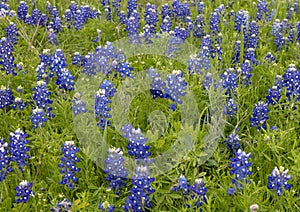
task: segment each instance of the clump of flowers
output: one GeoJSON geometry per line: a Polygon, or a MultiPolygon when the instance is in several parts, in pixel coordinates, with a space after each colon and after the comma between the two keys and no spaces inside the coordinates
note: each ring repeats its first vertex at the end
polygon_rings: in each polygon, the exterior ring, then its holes
{"type": "Polygon", "coordinates": [[[279,169],[276,166],[268,177],[268,189],[273,190],[275,190],[277,195],[279,196],[282,194],[283,190],[289,190],[292,186],[290,183],[289,185],[287,181],[292,179],[292,175],[287,175],[288,169],[284,170],[284,167],[280,166],[279,169]]]}
{"type": "Polygon", "coordinates": [[[4,140],[2,137],[0,140],[0,182],[4,181],[6,178],[9,172],[12,172],[12,167],[11,169],[10,164],[11,158],[9,154],[8,156],[8,145],[4,140]]]}
{"type": "Polygon", "coordinates": [[[18,129],[14,132],[11,132],[10,135],[9,139],[10,141],[9,145],[10,149],[11,159],[12,162],[16,162],[19,168],[22,172],[24,171],[23,167],[26,166],[28,166],[28,163],[25,161],[30,158],[30,155],[26,154],[29,152],[30,148],[26,145],[29,143],[29,140],[26,140],[27,134],[22,131],[23,130],[18,129]]]}
{"type": "Polygon", "coordinates": [[[240,143],[241,139],[240,139],[238,134],[236,133],[240,130],[238,128],[234,128],[236,129],[229,135],[228,134],[226,141],[225,139],[226,146],[229,150],[234,151],[240,149],[240,143]]]}
{"type": "MultiPolygon", "coordinates": [[[[253,174],[251,173],[253,172],[248,169],[252,166],[252,163],[248,161],[251,156],[251,153],[246,153],[240,149],[239,149],[235,152],[235,156],[234,158],[230,158],[230,164],[229,164],[231,168],[230,174],[233,175],[235,175],[235,177],[236,178],[232,179],[232,182],[238,190],[242,189],[244,187],[244,183],[250,183],[250,182],[247,178],[247,176],[253,174]]],[[[233,194],[235,191],[235,189],[234,188],[230,188],[228,191],[229,194],[233,194]]]]}
{"type": "Polygon", "coordinates": [[[34,194],[32,190],[33,183],[29,183],[27,180],[22,180],[18,186],[16,186],[16,195],[17,199],[16,202],[19,203],[25,203],[29,200],[30,196],[34,196],[34,194]]]}
{"type": "Polygon", "coordinates": [[[80,151],[80,149],[76,147],[74,141],[66,141],[61,149],[62,153],[65,156],[61,157],[61,162],[58,166],[60,169],[60,173],[65,174],[60,182],[59,180],[59,184],[68,185],[69,190],[74,188],[73,182],[74,183],[78,182],[78,178],[74,175],[81,170],[79,169],[81,168],[76,167],[76,163],[80,162],[80,160],[77,156],[76,154],[80,151]]]}
{"type": "Polygon", "coordinates": [[[122,187],[126,186],[126,179],[128,174],[126,169],[124,166],[124,162],[123,153],[120,148],[110,148],[108,151],[108,156],[106,160],[105,159],[106,167],[104,171],[107,175],[106,180],[110,182],[110,187],[114,189],[115,189],[117,195],[119,195],[122,188],[122,187]]]}
{"type": "Polygon", "coordinates": [[[192,207],[196,211],[199,207],[202,212],[202,208],[200,208],[203,204],[203,203],[207,203],[207,198],[206,194],[208,190],[205,186],[204,180],[200,179],[196,179],[193,185],[190,186],[186,179],[184,175],[181,175],[178,181],[177,185],[172,187],[172,191],[179,192],[183,195],[183,199],[186,204],[187,209],[192,207]],[[193,204],[192,206],[189,204],[190,201],[194,203],[193,204]]]}
{"type": "Polygon", "coordinates": [[[66,197],[64,200],[60,201],[58,201],[54,207],[50,209],[52,212],[63,211],[68,211],[72,208],[72,204],[66,197]]]}
{"type": "Polygon", "coordinates": [[[268,104],[263,102],[258,102],[255,106],[253,110],[252,116],[250,119],[250,127],[256,127],[257,130],[266,129],[266,123],[269,117],[268,116],[268,112],[269,112],[268,108],[268,104]]]}

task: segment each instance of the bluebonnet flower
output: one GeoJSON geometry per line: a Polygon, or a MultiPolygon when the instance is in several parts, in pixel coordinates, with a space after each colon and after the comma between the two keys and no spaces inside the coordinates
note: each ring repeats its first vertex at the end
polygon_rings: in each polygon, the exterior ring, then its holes
{"type": "Polygon", "coordinates": [[[274,43],[276,46],[277,50],[282,50],[285,46],[286,48],[287,44],[288,38],[283,36],[282,33],[278,33],[276,36],[275,41],[274,39],[274,43]]]}
{"type": "Polygon", "coordinates": [[[15,44],[17,44],[18,38],[18,29],[16,28],[16,24],[12,22],[10,22],[9,26],[3,30],[6,32],[5,38],[6,36],[7,40],[7,41],[14,45],[15,44]]]}
{"type": "Polygon", "coordinates": [[[34,196],[34,194],[32,190],[33,183],[29,183],[27,180],[22,180],[18,186],[16,186],[16,197],[19,198],[15,201],[18,203],[25,203],[29,200],[30,196],[34,196]]]}
{"type": "Polygon", "coordinates": [[[268,89],[268,94],[266,98],[266,103],[269,104],[275,105],[277,102],[278,104],[281,96],[282,88],[281,88],[277,86],[271,86],[273,87],[268,89]]]}
{"type": "Polygon", "coordinates": [[[37,108],[32,110],[32,116],[31,114],[30,119],[33,125],[34,130],[35,129],[39,127],[42,127],[44,122],[47,122],[48,118],[46,116],[45,118],[45,113],[43,109],[41,108],[35,107],[37,108]]]}
{"type": "Polygon", "coordinates": [[[220,18],[219,14],[215,11],[211,14],[210,21],[210,29],[213,35],[215,35],[220,32],[220,28],[219,23],[220,25],[220,18]]]}
{"type": "Polygon", "coordinates": [[[128,13],[128,17],[130,17],[133,12],[137,10],[137,0],[129,0],[128,3],[127,7],[128,13]]]}
{"type": "Polygon", "coordinates": [[[240,139],[238,134],[236,133],[240,130],[237,128],[235,128],[233,132],[229,135],[228,134],[226,141],[225,139],[226,145],[226,146],[229,150],[234,151],[238,150],[239,148],[240,150],[240,143],[241,139],[240,139]]]}
{"type": "Polygon", "coordinates": [[[61,157],[61,162],[58,166],[60,169],[60,173],[64,174],[62,181],[59,181],[59,185],[60,184],[66,185],[67,183],[69,189],[73,189],[74,187],[73,183],[74,183],[78,182],[78,178],[76,178],[75,174],[80,171],[80,168],[76,167],[76,163],[80,162],[80,160],[76,155],[80,150],[80,149],[76,147],[74,141],[66,141],[61,149],[62,153],[65,156],[61,157]]]}
{"type": "Polygon", "coordinates": [[[224,106],[224,108],[223,113],[227,115],[229,115],[227,116],[231,119],[233,119],[235,114],[237,111],[237,106],[235,102],[234,98],[229,98],[227,103],[228,104],[224,106]]]}
{"type": "Polygon", "coordinates": [[[201,59],[196,55],[190,55],[190,59],[188,61],[188,70],[190,75],[195,74],[202,74],[201,68],[202,69],[203,68],[202,65],[201,59]]]}
{"type": "Polygon", "coordinates": [[[48,35],[47,37],[48,41],[51,45],[55,45],[55,46],[59,45],[59,40],[58,42],[57,36],[55,32],[51,27],[48,31],[48,35]]]}
{"type": "Polygon", "coordinates": [[[175,27],[174,32],[174,36],[180,39],[181,43],[182,42],[187,39],[189,35],[189,31],[188,31],[184,28],[175,27]]]}
{"type": "Polygon", "coordinates": [[[121,207],[125,212],[134,211],[145,211],[146,209],[151,207],[149,195],[155,192],[155,191],[156,190],[151,187],[151,183],[154,182],[154,178],[149,177],[149,171],[147,166],[137,166],[136,169],[136,174],[132,179],[132,188],[130,189],[130,193],[131,193],[126,200],[126,205],[121,207]]]}
{"type": "Polygon", "coordinates": [[[124,24],[125,25],[126,25],[128,20],[126,15],[124,11],[120,11],[118,14],[119,19],[120,23],[124,24]]]}
{"type": "Polygon", "coordinates": [[[49,76],[52,77],[56,74],[58,77],[61,72],[61,70],[67,67],[66,59],[64,55],[62,50],[60,49],[56,49],[54,53],[51,57],[51,61],[49,69],[51,71],[49,76]]]}
{"type": "Polygon", "coordinates": [[[246,154],[245,152],[240,149],[239,149],[235,152],[235,156],[234,158],[230,158],[230,162],[229,166],[231,167],[230,175],[235,175],[234,179],[232,179],[232,183],[233,183],[239,191],[241,189],[245,186],[242,184],[246,183],[250,183],[250,181],[246,179],[248,175],[252,175],[252,171],[249,171],[249,169],[252,165],[252,163],[248,161],[251,156],[251,153],[246,154]]]}
{"type": "Polygon", "coordinates": [[[204,52],[204,47],[207,47],[208,51],[208,54],[211,55],[212,58],[216,57],[215,56],[215,51],[212,46],[213,42],[210,36],[211,35],[207,35],[202,38],[202,42],[200,46],[200,47],[204,52]]]}
{"type": "Polygon", "coordinates": [[[282,31],[282,27],[281,23],[279,19],[275,19],[271,28],[271,35],[276,37],[278,34],[279,33],[283,32],[282,31]]]}
{"type": "Polygon", "coordinates": [[[239,64],[240,62],[241,45],[241,41],[239,40],[237,41],[236,41],[233,48],[233,53],[234,51],[232,58],[232,64],[237,64],[235,63],[239,64]]]}
{"type": "Polygon", "coordinates": [[[27,105],[22,98],[18,97],[16,98],[15,98],[14,103],[11,107],[13,108],[11,109],[17,109],[24,110],[24,109],[27,105]]]}
{"type": "Polygon", "coordinates": [[[60,201],[58,201],[54,207],[50,209],[53,212],[69,211],[70,211],[71,207],[72,209],[72,203],[68,200],[70,199],[65,198],[64,200],[60,201]]]}
{"type": "Polygon", "coordinates": [[[25,21],[26,17],[28,13],[28,7],[26,3],[27,2],[21,1],[20,2],[20,3],[18,7],[18,13],[17,11],[18,15],[18,19],[20,19],[24,21],[25,21]]]}
{"type": "Polygon", "coordinates": [[[64,20],[67,25],[68,29],[69,28],[73,25],[73,20],[74,18],[72,13],[70,9],[66,9],[66,10],[63,17],[64,17],[64,20]]]}
{"type": "Polygon", "coordinates": [[[179,191],[183,193],[185,195],[187,195],[189,193],[189,189],[190,187],[184,175],[181,175],[176,186],[172,187],[172,191],[178,192],[179,191]]]}
{"type": "Polygon", "coordinates": [[[212,74],[209,72],[208,72],[205,77],[206,78],[202,81],[202,85],[204,89],[209,90],[211,85],[212,85],[213,79],[212,78],[212,74]]]}
{"type": "Polygon", "coordinates": [[[14,97],[10,88],[7,87],[2,85],[0,89],[0,109],[6,108],[7,107],[13,104],[14,97]]]}
{"type": "Polygon", "coordinates": [[[246,29],[249,24],[249,21],[250,17],[248,13],[248,11],[239,10],[235,17],[235,29],[240,33],[242,29],[242,27],[246,29]]]}
{"type": "Polygon", "coordinates": [[[250,119],[250,127],[255,127],[258,129],[256,130],[261,130],[261,128],[266,129],[266,122],[268,119],[269,118],[268,115],[269,110],[268,109],[268,104],[267,104],[263,102],[258,102],[255,106],[252,113],[252,117],[250,119]]]}
{"type": "Polygon", "coordinates": [[[276,11],[277,10],[273,8],[270,12],[269,15],[266,20],[267,22],[271,22],[276,11]]]}
{"type": "Polygon", "coordinates": [[[276,60],[275,59],[275,58],[271,52],[268,52],[266,56],[265,57],[265,61],[268,61],[270,63],[276,60]]]}
{"type": "Polygon", "coordinates": [[[26,17],[25,23],[28,23],[26,24],[36,26],[38,25],[42,25],[44,24],[40,22],[42,22],[42,12],[38,9],[34,9],[31,14],[28,18],[26,17]]]}
{"type": "Polygon", "coordinates": [[[171,20],[169,16],[166,16],[163,20],[160,27],[162,33],[164,32],[169,33],[171,30],[172,24],[171,20]]]}
{"type": "Polygon", "coordinates": [[[231,96],[231,95],[236,93],[236,90],[238,86],[237,81],[238,78],[236,72],[233,68],[228,68],[221,76],[222,91],[223,90],[225,90],[225,95],[229,95],[230,98],[231,96]]]}
{"type": "Polygon", "coordinates": [[[233,195],[236,191],[234,187],[233,189],[232,187],[228,189],[227,192],[229,195],[233,195]]]}
{"type": "Polygon", "coordinates": [[[130,156],[134,156],[137,161],[137,163],[144,162],[149,162],[145,160],[152,154],[148,151],[150,147],[151,146],[147,146],[146,143],[148,139],[143,136],[140,128],[136,129],[132,127],[134,126],[128,124],[128,125],[123,126],[122,125],[121,130],[124,134],[123,135],[124,139],[125,137],[129,142],[128,146],[127,144],[128,153],[130,156]]]}
{"type": "Polygon", "coordinates": [[[98,206],[98,209],[102,211],[112,212],[114,211],[116,207],[111,205],[110,205],[108,201],[103,201],[105,202],[101,202],[98,206]]]}
{"type": "Polygon", "coordinates": [[[132,72],[133,70],[133,66],[132,68],[128,62],[122,62],[124,63],[120,63],[115,67],[116,71],[120,73],[120,77],[124,77],[125,76],[131,78],[133,78],[132,72]]]}
{"type": "Polygon", "coordinates": [[[245,57],[244,55],[245,60],[247,60],[251,61],[252,64],[256,66],[258,65],[258,62],[256,57],[255,50],[254,48],[248,48],[246,51],[245,57]]]}
{"type": "Polygon", "coordinates": [[[85,102],[81,100],[81,94],[78,92],[74,94],[74,98],[72,102],[73,102],[72,110],[75,116],[81,113],[83,113],[87,112],[86,105],[86,103],[85,102]]]}
{"type": "Polygon", "coordinates": [[[243,64],[241,66],[241,70],[240,68],[241,74],[241,78],[243,83],[247,86],[251,84],[250,77],[251,79],[252,75],[253,68],[249,60],[245,60],[243,64]]]}
{"type": "Polygon", "coordinates": [[[82,66],[83,64],[83,58],[80,54],[79,52],[75,52],[72,59],[72,64],[79,66],[82,66]]]}
{"type": "Polygon", "coordinates": [[[203,15],[198,15],[195,20],[194,25],[194,30],[193,34],[195,38],[196,37],[203,38],[205,35],[204,24],[205,26],[204,17],[203,15]]]}
{"type": "Polygon", "coordinates": [[[204,13],[205,5],[203,1],[200,1],[198,4],[198,14],[203,14],[204,13]]]}
{"type": "MultiPolygon", "coordinates": [[[[189,184],[186,179],[185,176],[181,175],[178,181],[177,185],[172,187],[172,191],[178,192],[179,190],[183,196],[185,202],[189,199],[193,200],[194,202],[193,208],[195,210],[203,205],[203,203],[207,203],[207,199],[206,194],[208,190],[204,185],[205,185],[203,180],[201,179],[196,179],[193,185],[189,186],[189,184]],[[189,198],[188,196],[189,194],[189,198]]],[[[191,205],[187,203],[186,203],[186,207],[190,209],[191,205]]],[[[201,207],[200,210],[201,211],[202,211],[201,207]]]]}
{"type": "Polygon", "coordinates": [[[183,77],[183,73],[179,70],[173,70],[172,74],[167,75],[166,79],[167,83],[166,87],[164,89],[166,96],[166,98],[169,98],[173,101],[179,104],[182,104],[182,100],[180,98],[186,95],[187,83],[185,79],[183,77]]]}
{"type": "Polygon", "coordinates": [[[288,169],[284,170],[284,167],[280,166],[279,169],[276,167],[272,171],[270,176],[268,176],[268,189],[273,189],[275,190],[277,195],[279,196],[282,194],[283,190],[283,189],[288,190],[293,186],[287,182],[287,181],[292,179],[292,175],[287,175],[288,169]]]}
{"type": "Polygon", "coordinates": [[[65,68],[64,68],[59,71],[61,72],[57,72],[57,79],[56,84],[60,86],[58,87],[67,91],[75,90],[74,89],[74,81],[75,77],[65,68]]]}
{"type": "Polygon", "coordinates": [[[146,5],[144,17],[145,24],[150,26],[150,34],[154,34],[156,33],[156,29],[158,18],[157,6],[149,3],[146,4],[146,5]]]}
{"type": "Polygon", "coordinates": [[[13,76],[16,75],[15,68],[16,68],[16,64],[14,62],[13,50],[14,50],[13,44],[10,42],[9,38],[3,37],[0,42],[0,59],[1,71],[5,71],[7,75],[11,73],[12,73],[13,76]]]}
{"type": "Polygon", "coordinates": [[[113,0],[112,5],[117,14],[120,12],[121,2],[121,0],[113,0]]]}
{"type": "Polygon", "coordinates": [[[264,17],[262,16],[266,16],[268,13],[268,2],[267,4],[266,0],[258,0],[257,10],[256,19],[258,20],[260,20],[264,17]]]}
{"type": "Polygon", "coordinates": [[[300,99],[300,72],[297,70],[296,65],[292,64],[291,63],[288,67],[288,68],[283,76],[284,87],[286,87],[286,96],[287,96],[289,101],[293,100],[295,101],[299,101],[300,99]]]}
{"type": "Polygon", "coordinates": [[[131,14],[126,23],[126,31],[128,32],[128,36],[130,40],[131,43],[139,44],[140,42],[139,36],[140,20],[139,14],[135,9],[131,14]]]}
{"type": "Polygon", "coordinates": [[[168,4],[164,4],[163,6],[162,4],[161,13],[162,20],[166,18],[167,16],[171,17],[171,9],[169,5],[168,4]]]}
{"type": "MultiPolygon", "coordinates": [[[[201,207],[205,202],[207,205],[207,198],[206,194],[208,190],[205,186],[204,188],[205,184],[204,181],[201,179],[196,179],[193,185],[190,186],[189,189],[192,193],[191,195],[191,199],[196,199],[196,203],[195,201],[193,208],[196,209],[197,207],[201,207]]],[[[199,210],[202,211],[202,209],[199,210]]]]}
{"type": "Polygon", "coordinates": [[[6,178],[8,174],[8,173],[13,171],[11,167],[10,166],[11,158],[8,154],[8,144],[6,143],[4,143],[4,139],[2,138],[0,138],[0,182],[4,181],[6,178]]]}
{"type": "Polygon", "coordinates": [[[126,180],[128,173],[125,167],[124,166],[124,162],[123,153],[120,148],[110,148],[108,151],[108,156],[106,160],[105,161],[106,167],[104,171],[107,175],[106,180],[110,182],[110,187],[114,189],[115,189],[116,194],[119,195],[122,188],[122,187],[126,186],[126,180]]]}
{"type": "Polygon", "coordinates": [[[9,138],[10,142],[9,145],[10,149],[11,159],[12,162],[16,162],[19,168],[22,172],[24,171],[23,167],[26,166],[28,166],[28,163],[25,161],[30,158],[30,155],[27,155],[30,149],[26,145],[30,142],[24,138],[28,137],[27,136],[27,134],[22,131],[23,130],[18,129],[14,132],[10,132],[10,136],[9,138]]]}
{"type": "Polygon", "coordinates": [[[50,105],[51,105],[53,101],[48,97],[51,95],[51,92],[47,90],[47,84],[45,81],[41,80],[39,81],[38,81],[36,86],[37,87],[33,88],[34,93],[33,94],[33,99],[35,102],[37,107],[42,109],[46,110],[46,115],[49,117],[53,118],[54,116],[53,112],[52,114],[52,109],[50,105]]]}
{"type": "Polygon", "coordinates": [[[152,78],[152,81],[150,87],[150,91],[154,99],[158,98],[164,98],[163,90],[166,84],[162,80],[160,75],[155,69],[151,68],[150,67],[147,71],[147,75],[152,78]]]}
{"type": "Polygon", "coordinates": [[[74,16],[74,26],[76,30],[79,30],[83,28],[86,21],[86,20],[83,13],[82,9],[81,8],[77,10],[74,16]]]}
{"type": "Polygon", "coordinates": [[[39,55],[40,61],[40,63],[44,63],[46,67],[47,66],[50,66],[52,62],[53,58],[52,54],[50,53],[50,49],[44,49],[42,53],[42,54],[39,55]]]}
{"type": "Polygon", "coordinates": [[[107,80],[104,80],[101,85],[100,85],[96,95],[95,96],[95,113],[96,117],[99,117],[99,121],[97,125],[100,126],[103,131],[106,125],[110,126],[110,121],[107,119],[111,117],[111,114],[109,114],[110,109],[108,106],[108,104],[112,101],[108,99],[112,97],[113,97],[116,91],[116,90],[114,87],[113,83],[107,80]]]}

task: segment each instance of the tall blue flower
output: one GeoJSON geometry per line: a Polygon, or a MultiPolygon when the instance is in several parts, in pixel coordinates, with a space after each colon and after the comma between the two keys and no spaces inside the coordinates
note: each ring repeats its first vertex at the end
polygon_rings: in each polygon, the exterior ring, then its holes
{"type": "Polygon", "coordinates": [[[263,102],[258,102],[255,106],[252,113],[252,117],[250,119],[250,127],[256,127],[257,130],[266,129],[266,122],[268,119],[269,118],[268,115],[269,110],[268,109],[268,104],[267,104],[263,102]]]}
{"type": "Polygon", "coordinates": [[[24,110],[24,109],[27,105],[22,98],[18,97],[16,98],[15,98],[14,103],[11,107],[13,108],[11,109],[17,109],[24,110]]]}
{"type": "Polygon", "coordinates": [[[41,108],[36,107],[36,108],[32,110],[32,116],[31,114],[30,119],[33,125],[33,129],[35,129],[39,127],[42,127],[44,122],[47,122],[48,118],[47,118],[43,109],[41,108]]]}
{"type": "Polygon", "coordinates": [[[166,94],[166,98],[170,98],[173,101],[179,104],[182,104],[182,100],[180,98],[186,95],[187,83],[183,76],[183,73],[179,70],[173,70],[172,74],[167,75],[167,79],[166,77],[167,83],[167,87],[164,88],[165,94],[166,94]]]}
{"type": "Polygon", "coordinates": [[[2,37],[0,43],[0,61],[1,71],[5,71],[7,75],[11,73],[12,73],[13,76],[16,75],[15,68],[16,70],[16,65],[14,61],[13,51],[14,49],[13,45],[9,39],[10,38],[2,37]]]}
{"type": "Polygon", "coordinates": [[[269,104],[275,105],[275,104],[279,103],[280,98],[281,96],[282,88],[281,88],[277,86],[271,86],[273,87],[268,89],[268,94],[266,98],[266,103],[269,104]]]}
{"type": "Polygon", "coordinates": [[[190,188],[189,184],[186,179],[184,175],[181,175],[176,186],[172,187],[172,191],[178,192],[179,191],[185,195],[187,195],[189,192],[189,188],[190,188]]]}
{"type": "Polygon", "coordinates": [[[7,107],[13,104],[14,97],[10,88],[7,87],[2,85],[0,89],[0,109],[6,108],[7,107]]]}
{"type": "Polygon", "coordinates": [[[229,150],[234,151],[238,150],[239,148],[240,150],[240,139],[238,134],[237,133],[239,129],[238,128],[234,128],[236,129],[229,135],[228,134],[226,141],[225,139],[226,146],[229,150]]]}
{"type": "Polygon", "coordinates": [[[136,211],[145,211],[151,207],[149,195],[155,192],[155,191],[156,190],[151,187],[151,183],[154,182],[154,178],[149,177],[149,171],[147,166],[137,166],[136,171],[136,175],[132,178],[132,182],[133,186],[130,190],[130,194],[126,200],[126,205],[121,207],[125,212],[136,211]]]}
{"type": "MultiPolygon", "coordinates": [[[[207,198],[206,194],[208,190],[205,186],[205,184],[203,180],[201,179],[196,179],[194,183],[194,184],[189,187],[190,192],[192,193],[190,197],[192,198],[190,199],[196,200],[193,207],[195,209],[202,206],[204,202],[205,203],[207,204],[207,198]]],[[[200,210],[201,211],[202,211],[201,207],[200,210]]]]}
{"type": "Polygon", "coordinates": [[[288,68],[283,76],[284,87],[286,87],[286,96],[287,96],[289,101],[293,100],[295,101],[299,101],[300,99],[300,72],[297,70],[296,65],[292,64],[291,63],[288,67],[288,68]]]}
{"type": "Polygon", "coordinates": [[[249,60],[245,60],[243,64],[241,66],[241,79],[243,83],[247,86],[249,86],[252,82],[250,80],[252,76],[253,67],[252,66],[250,61],[249,60]]]}
{"type": "Polygon", "coordinates": [[[86,103],[82,100],[81,99],[81,94],[78,92],[74,94],[74,98],[72,102],[73,102],[72,110],[75,116],[81,113],[83,113],[87,112],[86,105],[86,103]]]}
{"type": "Polygon", "coordinates": [[[10,140],[9,146],[10,148],[11,160],[12,162],[16,162],[19,168],[22,172],[24,171],[23,167],[26,166],[28,166],[28,163],[25,161],[28,160],[30,157],[31,156],[26,154],[30,151],[29,147],[27,145],[29,142],[29,140],[26,140],[27,134],[22,131],[23,130],[18,129],[14,132],[12,132],[11,131],[9,140],[10,140]]]}
{"type": "Polygon", "coordinates": [[[152,81],[150,87],[150,91],[154,99],[159,98],[157,97],[162,98],[164,97],[163,90],[166,84],[162,80],[160,75],[155,69],[151,68],[150,67],[147,71],[147,75],[151,78],[152,78],[152,81]]]}
{"type": "Polygon", "coordinates": [[[126,169],[124,166],[124,162],[123,153],[120,148],[110,148],[108,151],[108,156],[106,160],[105,159],[106,167],[104,171],[107,175],[106,180],[110,182],[110,187],[114,189],[115,189],[116,194],[119,195],[122,188],[122,187],[126,186],[126,179],[128,174],[126,169]]]}
{"type": "Polygon", "coordinates": [[[216,13],[216,9],[211,15],[210,20],[210,29],[213,35],[215,35],[219,33],[220,31],[220,25],[219,27],[220,21],[220,17],[218,13],[217,11],[216,13]]]}
{"type": "Polygon", "coordinates": [[[41,81],[38,81],[36,87],[34,88],[33,89],[34,92],[32,96],[33,96],[33,100],[35,101],[37,107],[45,110],[48,117],[54,117],[54,114],[52,113],[52,109],[50,105],[51,105],[53,101],[48,97],[51,95],[51,92],[47,90],[47,84],[43,80],[39,80],[41,81]]]}
{"type": "Polygon", "coordinates": [[[140,26],[140,20],[139,13],[135,10],[134,10],[129,17],[126,23],[126,31],[128,32],[128,36],[131,43],[139,44],[140,42],[139,30],[140,26]]]}
{"type": "Polygon", "coordinates": [[[246,154],[245,152],[240,149],[239,149],[235,152],[235,156],[234,158],[230,158],[230,162],[229,166],[231,167],[230,175],[235,175],[234,179],[232,179],[232,183],[236,186],[236,189],[241,189],[244,187],[244,183],[250,183],[250,182],[247,178],[247,176],[252,174],[252,170],[251,172],[249,169],[252,165],[252,163],[248,161],[251,156],[251,153],[246,154]]]}
{"type": "Polygon", "coordinates": [[[229,97],[236,93],[236,90],[238,86],[237,80],[238,78],[236,72],[233,68],[228,68],[221,76],[222,90],[225,90],[225,94],[230,96],[229,97]]]}
{"type": "Polygon", "coordinates": [[[4,143],[4,139],[2,137],[0,140],[0,182],[4,181],[6,178],[9,172],[12,172],[12,168],[10,166],[11,158],[8,151],[8,144],[6,143],[4,143]]]}
{"type": "Polygon", "coordinates": [[[241,41],[239,40],[235,42],[233,49],[232,64],[239,64],[240,62],[241,46],[241,41]]]}
{"type": "Polygon", "coordinates": [[[280,166],[282,167],[279,167],[279,171],[277,167],[275,167],[268,178],[268,189],[272,189],[275,190],[277,195],[279,196],[282,194],[283,190],[283,189],[288,190],[293,186],[287,182],[287,181],[292,179],[292,175],[287,175],[288,170],[284,170],[284,167],[280,166]]]}
{"type": "Polygon", "coordinates": [[[113,97],[116,91],[116,90],[114,87],[113,83],[105,79],[99,87],[99,89],[97,92],[95,96],[95,102],[94,100],[95,106],[95,114],[96,118],[99,118],[99,121],[97,125],[101,127],[102,130],[104,130],[106,126],[110,126],[110,122],[109,118],[111,118],[111,114],[109,114],[110,109],[111,110],[109,106],[108,106],[111,102],[110,98],[113,97]]]}
{"type": "Polygon", "coordinates": [[[267,16],[268,10],[268,2],[267,4],[266,0],[258,0],[257,11],[256,18],[257,20],[261,20],[264,16],[267,16]]]}
{"type": "Polygon", "coordinates": [[[22,180],[18,186],[16,186],[16,195],[17,199],[16,202],[19,203],[25,203],[29,200],[30,196],[34,196],[34,194],[32,190],[33,183],[29,183],[27,180],[22,180]]]}
{"type": "Polygon", "coordinates": [[[20,5],[19,3],[17,14],[18,12],[18,19],[20,19],[24,21],[26,20],[26,17],[28,13],[28,7],[26,3],[27,2],[21,1],[20,0],[20,5]]]}
{"type": "Polygon", "coordinates": [[[227,105],[224,106],[223,114],[224,114],[228,115],[230,119],[234,118],[234,116],[237,111],[237,106],[235,102],[234,98],[229,98],[227,102],[227,105]]]}
{"type": "Polygon", "coordinates": [[[127,144],[128,153],[130,156],[134,156],[138,163],[141,162],[143,163],[151,154],[148,150],[149,150],[150,146],[147,146],[146,143],[148,139],[143,136],[140,128],[136,129],[132,127],[134,126],[128,124],[128,125],[123,126],[122,125],[121,130],[124,134],[123,135],[124,139],[125,137],[129,142],[128,146],[127,144]]]}
{"type": "Polygon", "coordinates": [[[248,48],[246,51],[245,57],[244,55],[245,60],[247,60],[251,61],[252,64],[256,66],[258,65],[257,57],[256,56],[255,49],[253,48],[248,48]]]}
{"type": "Polygon", "coordinates": [[[66,185],[67,184],[69,189],[73,189],[74,187],[73,183],[74,183],[78,182],[78,178],[74,175],[81,170],[79,169],[81,168],[76,167],[76,163],[80,162],[80,160],[77,156],[76,154],[80,151],[80,149],[76,147],[74,141],[66,141],[61,149],[62,153],[65,156],[61,157],[61,162],[58,166],[60,169],[60,173],[64,175],[62,179],[59,183],[60,184],[66,185]]]}

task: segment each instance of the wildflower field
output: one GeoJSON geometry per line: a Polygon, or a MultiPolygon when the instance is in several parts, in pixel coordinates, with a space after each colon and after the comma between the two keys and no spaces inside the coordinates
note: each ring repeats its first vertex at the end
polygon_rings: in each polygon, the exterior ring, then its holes
{"type": "Polygon", "coordinates": [[[0,0],[0,211],[132,211],[300,211],[300,62],[300,9],[298,0],[259,0],[252,1],[218,0],[207,1],[193,0],[188,1],[174,0],[170,1],[146,0],[28,1],[0,0]]]}

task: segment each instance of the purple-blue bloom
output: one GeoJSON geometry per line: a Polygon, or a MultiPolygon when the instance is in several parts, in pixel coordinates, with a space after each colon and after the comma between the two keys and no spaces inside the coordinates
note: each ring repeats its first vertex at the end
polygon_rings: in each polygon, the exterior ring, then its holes
{"type": "Polygon", "coordinates": [[[250,127],[256,127],[257,130],[266,129],[266,121],[269,119],[268,114],[269,110],[268,109],[268,104],[263,102],[258,102],[255,106],[252,113],[252,117],[250,119],[250,127]]]}
{"type": "Polygon", "coordinates": [[[2,137],[0,140],[0,182],[4,181],[6,178],[8,174],[8,173],[13,171],[11,167],[10,166],[11,158],[9,154],[8,156],[8,144],[4,142],[4,140],[2,137]]]}
{"type": "Polygon", "coordinates": [[[277,167],[275,167],[268,178],[268,189],[272,189],[275,190],[277,195],[279,196],[282,194],[283,190],[283,189],[288,190],[293,186],[287,182],[287,181],[292,179],[292,175],[287,175],[288,169],[284,170],[284,167],[280,166],[282,167],[279,167],[279,171],[277,167]]]}
{"type": "Polygon", "coordinates": [[[19,203],[25,203],[29,200],[30,196],[34,196],[34,194],[32,190],[33,183],[29,183],[27,180],[22,180],[18,186],[16,186],[16,195],[17,199],[16,202],[19,203]]]}
{"type": "Polygon", "coordinates": [[[80,160],[77,156],[76,154],[80,151],[80,149],[76,147],[74,141],[66,141],[61,149],[62,153],[65,156],[61,157],[61,163],[57,165],[60,169],[60,173],[64,175],[62,179],[59,183],[60,184],[66,185],[67,184],[69,189],[73,189],[74,187],[73,183],[74,183],[78,182],[78,178],[74,175],[81,170],[79,169],[81,168],[76,167],[76,163],[80,162],[80,160]]]}
{"type": "Polygon", "coordinates": [[[14,132],[11,132],[9,137],[10,143],[8,144],[10,148],[11,160],[12,162],[16,162],[19,168],[22,172],[24,171],[23,167],[26,166],[28,166],[28,163],[25,161],[28,160],[30,157],[31,156],[26,154],[30,151],[29,147],[27,145],[29,142],[29,140],[26,140],[27,134],[22,131],[23,130],[18,129],[14,132]]]}

